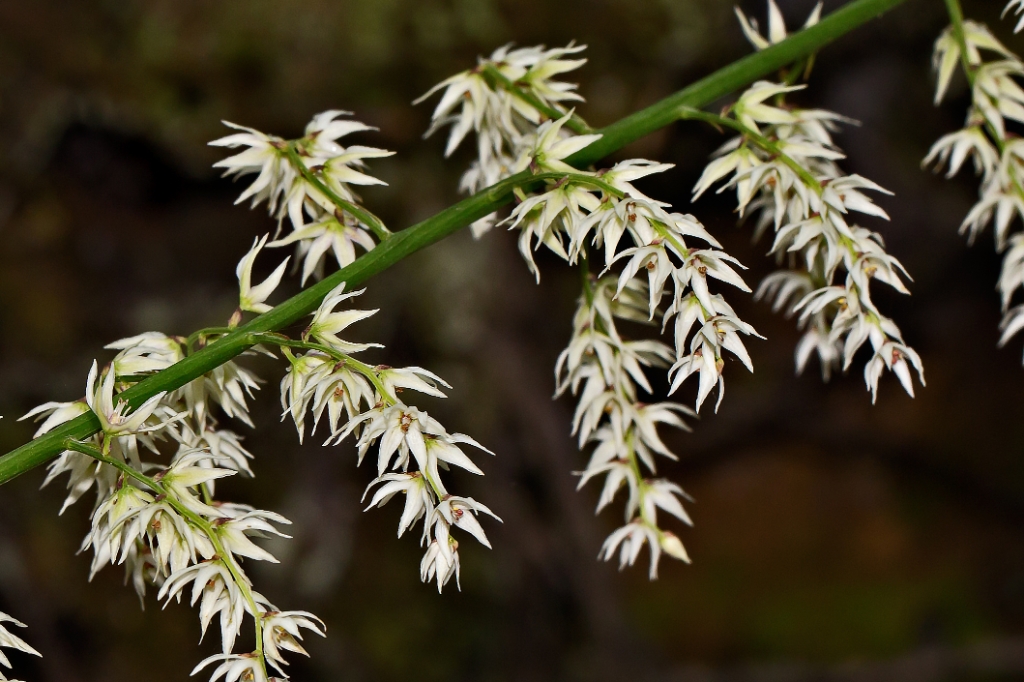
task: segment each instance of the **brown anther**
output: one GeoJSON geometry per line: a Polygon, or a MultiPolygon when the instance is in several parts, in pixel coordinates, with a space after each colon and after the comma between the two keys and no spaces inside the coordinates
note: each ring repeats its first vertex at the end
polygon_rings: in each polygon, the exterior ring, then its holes
{"type": "Polygon", "coordinates": [[[707,267],[703,265],[702,265],[697,268],[697,269],[699,273],[704,277],[707,273],[707,267]]]}
{"type": "Polygon", "coordinates": [[[340,386],[334,390],[333,395],[335,399],[341,399],[345,393],[345,389],[340,386]]]}
{"type": "Polygon", "coordinates": [[[646,269],[650,270],[654,270],[657,266],[656,259],[652,258],[646,265],[646,269]]]}
{"type": "Polygon", "coordinates": [[[463,509],[456,507],[452,509],[452,513],[454,518],[457,519],[461,518],[464,514],[465,513],[463,509]]]}

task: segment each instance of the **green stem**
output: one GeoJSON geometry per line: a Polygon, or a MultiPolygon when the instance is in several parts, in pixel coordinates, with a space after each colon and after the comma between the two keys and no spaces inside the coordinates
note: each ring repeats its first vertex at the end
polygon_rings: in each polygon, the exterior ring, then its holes
{"type": "Polygon", "coordinates": [[[783,41],[740,59],[666,98],[611,125],[599,130],[603,137],[566,160],[574,166],[585,167],[617,151],[628,144],[675,121],[679,110],[684,107],[702,108],[816,51],[857,27],[899,5],[906,0],[854,0],[822,19],[818,24],[796,32],[783,41]]]}
{"type": "Polygon", "coordinates": [[[224,335],[233,331],[233,329],[229,327],[212,327],[200,329],[195,331],[187,337],[184,344],[187,352],[191,350],[192,346],[198,341],[206,337],[214,335],[224,335]]]}
{"type": "MultiPolygon", "coordinates": [[[[514,188],[534,186],[536,179],[524,172],[505,179],[413,226],[398,233],[349,265],[172,366],[121,393],[119,397],[135,407],[159,392],[175,390],[244,352],[250,345],[249,334],[275,331],[289,326],[316,309],[325,296],[342,282],[354,287],[428,245],[435,243],[511,202],[514,188]]],[[[737,61],[677,93],[602,130],[602,137],[567,160],[576,167],[585,168],[634,141],[674,122],[681,108],[708,106],[721,97],[747,85],[808,54],[900,3],[905,0],[854,0],[812,27],[799,31],[780,43],[737,61]]],[[[58,455],[66,438],[84,439],[100,429],[95,414],[87,413],[55,428],[50,432],[0,457],[0,485],[58,455]]]]}
{"type": "Polygon", "coordinates": [[[262,612],[255,600],[248,580],[237,564],[232,554],[226,550],[219,536],[211,523],[185,506],[164,486],[156,480],[136,470],[124,462],[112,458],[87,444],[69,438],[63,443],[64,449],[79,452],[117,469],[123,474],[145,485],[163,497],[175,511],[204,533],[210,541],[217,556],[224,563],[250,608],[255,625],[256,651],[261,666],[266,674],[263,638],[263,619],[262,612]]]}
{"type": "MultiPolygon", "coordinates": [[[[500,87],[528,104],[550,120],[556,120],[565,116],[567,112],[558,109],[548,105],[535,95],[512,81],[491,63],[483,67],[483,74],[493,87],[500,87]]],[[[591,134],[596,131],[574,112],[564,126],[578,134],[591,134]]]]}
{"type": "Polygon", "coordinates": [[[324,184],[316,174],[305,165],[301,156],[294,146],[289,144],[285,150],[287,156],[292,165],[305,181],[314,187],[332,202],[338,209],[349,213],[358,219],[372,231],[379,241],[384,242],[393,235],[375,215],[364,208],[339,196],[324,184]]]}

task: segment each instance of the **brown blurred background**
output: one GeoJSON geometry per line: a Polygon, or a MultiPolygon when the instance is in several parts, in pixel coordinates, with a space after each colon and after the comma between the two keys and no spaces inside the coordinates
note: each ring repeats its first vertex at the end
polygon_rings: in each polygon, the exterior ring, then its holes
{"type": "MultiPolygon", "coordinates": [[[[914,277],[913,297],[881,297],[925,361],[929,385],[912,401],[889,376],[874,407],[857,369],[823,386],[815,368],[793,377],[794,325],[740,294],[729,299],[769,340],[750,343],[756,374],[729,366],[729,392],[719,414],[704,413],[693,433],[668,436],[682,460],[663,469],[694,496],[695,529],[678,529],[695,560],[691,567],[665,560],[659,581],[647,582],[645,565],[623,573],[594,559],[603,538],[619,522],[617,509],[594,518],[595,489],[576,494],[574,472],[584,461],[569,435],[570,401],[551,402],[553,361],[568,337],[577,276],[545,257],[542,284],[535,287],[509,235],[498,231],[477,242],[462,232],[371,281],[363,303],[383,309],[357,333],[387,344],[378,361],[424,364],[454,384],[449,400],[421,403],[451,429],[472,434],[499,454],[482,462],[486,478],[455,474],[455,486],[491,506],[506,523],[487,525],[494,551],[464,544],[462,593],[419,584],[417,542],[394,537],[398,508],[362,514],[359,497],[373,473],[356,467],[352,447],[298,446],[292,426],[278,424],[277,365],[254,363],[267,383],[253,411],[259,428],[246,434],[258,478],[223,485],[224,497],[279,511],[294,520],[294,540],[270,543],[283,563],[252,568],[259,589],[285,608],[310,609],[328,622],[328,639],[308,642],[313,658],[292,665],[295,680],[656,680],[660,681],[1007,680],[1024,678],[1024,380],[1020,340],[998,351],[997,259],[988,236],[969,249],[956,228],[975,197],[973,177],[947,182],[918,168],[932,140],[960,125],[967,100],[962,81],[942,108],[931,106],[930,46],[945,22],[940,0],[913,0],[824,50],[803,100],[861,120],[838,138],[849,155],[847,166],[896,192],[879,200],[894,221],[875,225],[914,277]]],[[[442,139],[421,140],[430,109],[409,104],[428,87],[504,43],[587,43],[590,62],[579,74],[585,118],[602,126],[748,53],[728,0],[319,0],[202,2],[198,0],[3,0],[0,7],[0,409],[0,451],[27,441],[32,427],[14,419],[39,402],[81,397],[89,363],[111,357],[102,344],[148,329],[180,334],[222,322],[235,306],[234,266],[254,237],[274,227],[263,211],[231,206],[240,188],[212,173],[222,118],[293,137],[316,111],[343,107],[381,130],[357,141],[399,151],[372,167],[390,186],[365,190],[365,201],[394,228],[403,228],[453,202],[466,154],[442,161],[442,139]]],[[[213,636],[197,650],[198,620],[193,609],[147,600],[144,612],[114,567],[87,584],[88,557],[74,554],[87,528],[88,501],[58,517],[63,481],[39,492],[43,471],[34,471],[0,490],[0,608],[26,621],[42,660],[14,655],[17,675],[33,681],[180,680],[217,645],[213,636]]],[[[757,283],[772,267],[731,213],[731,199],[711,196],[689,207],[689,190],[720,136],[690,123],[665,130],[623,151],[679,164],[644,189],[698,216],[749,269],[748,282],[757,283]]],[[[1018,53],[1024,42],[996,19],[1003,3],[966,0],[967,15],[988,21],[1018,53]]],[[[792,26],[803,22],[811,1],[780,2],[792,26]]],[[[763,3],[743,1],[743,8],[764,19],[763,3]]]]}

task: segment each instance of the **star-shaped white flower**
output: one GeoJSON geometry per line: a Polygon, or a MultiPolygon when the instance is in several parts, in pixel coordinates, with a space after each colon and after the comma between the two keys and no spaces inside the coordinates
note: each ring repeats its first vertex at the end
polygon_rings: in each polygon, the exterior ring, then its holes
{"type": "Polygon", "coordinates": [[[239,281],[239,310],[263,314],[273,307],[264,303],[280,283],[290,258],[288,257],[275,269],[271,275],[260,284],[253,286],[251,281],[253,265],[257,256],[267,242],[269,235],[265,235],[254,241],[253,246],[243,259],[239,261],[236,271],[236,275],[239,281]]]}

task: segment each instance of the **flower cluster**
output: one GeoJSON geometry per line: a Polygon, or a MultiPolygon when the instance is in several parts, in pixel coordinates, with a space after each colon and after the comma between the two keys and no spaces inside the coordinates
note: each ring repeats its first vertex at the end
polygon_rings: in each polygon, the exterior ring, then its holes
{"type": "Polygon", "coordinates": [[[361,145],[343,146],[338,141],[341,137],[373,128],[357,121],[339,118],[351,112],[332,110],[315,115],[306,127],[304,136],[295,140],[287,140],[228,122],[224,124],[241,132],[210,142],[214,146],[247,149],[214,164],[230,176],[258,175],[242,193],[236,203],[251,199],[252,207],[266,201],[270,212],[278,221],[279,227],[287,216],[292,229],[289,234],[270,243],[273,248],[296,244],[297,259],[302,261],[302,283],[312,276],[321,277],[325,270],[327,254],[332,254],[341,268],[356,260],[356,247],[369,252],[375,245],[373,233],[387,234],[379,220],[358,205],[359,197],[351,187],[386,184],[380,180],[365,173],[365,160],[390,156],[393,152],[361,145]]]}
{"type": "Polygon", "coordinates": [[[252,454],[241,445],[241,436],[220,424],[219,413],[251,425],[247,402],[259,380],[232,360],[171,393],[160,393],[133,409],[120,395],[145,376],[168,367],[188,353],[193,340],[147,333],[109,345],[120,352],[102,369],[94,362],[88,378],[85,399],[69,403],[46,403],[25,415],[44,419],[37,436],[90,409],[99,419],[101,431],[86,441],[72,443],[50,466],[46,483],[66,472],[70,474],[65,509],[94,487],[97,497],[91,516],[92,525],[81,548],[93,550],[92,575],[108,564],[122,564],[141,600],[149,584],[159,587],[158,599],[180,599],[185,593],[193,605],[199,604],[202,632],[216,619],[220,627],[222,653],[205,661],[199,668],[214,662],[229,664],[240,671],[235,679],[268,679],[267,665],[285,678],[283,651],[306,653],[298,642],[303,628],[324,635],[323,624],[307,611],[281,611],[254,589],[241,564],[246,559],[276,562],[273,556],[253,542],[251,537],[284,536],[276,527],[289,522],[279,515],[242,504],[215,501],[214,481],[239,473],[253,475],[249,464],[252,454]],[[248,614],[257,630],[257,649],[254,653],[234,654],[234,643],[248,614]],[[160,461],[165,450],[173,451],[166,463],[160,461]]]}
{"type": "Polygon", "coordinates": [[[484,474],[460,446],[467,445],[492,454],[468,435],[448,432],[435,418],[398,398],[405,390],[443,398],[441,387],[450,388],[440,377],[420,367],[398,368],[366,365],[352,356],[377,344],[352,343],[337,336],[353,323],[373,315],[377,310],[335,310],[344,301],[363,292],[345,292],[344,282],[326,297],[296,346],[307,351],[297,355],[285,349],[291,367],[281,382],[281,400],[285,418],[290,416],[303,439],[307,414],[313,413],[313,432],[323,419],[331,431],[326,443],[339,443],[352,434],[356,439],[359,464],[376,445],[377,477],[368,486],[367,495],[374,491],[367,508],[382,506],[400,492],[406,497],[398,529],[399,538],[423,519],[421,543],[426,549],[421,564],[421,577],[424,582],[435,580],[439,591],[453,577],[459,582],[460,563],[457,540],[451,532],[454,526],[468,533],[486,547],[491,546],[476,516],[481,513],[498,518],[489,508],[471,498],[451,495],[441,478],[440,472],[454,466],[478,475],[484,474]]]}
{"type": "MultiPolygon", "coordinates": [[[[21,638],[9,631],[7,623],[13,625],[20,627],[26,627],[25,624],[4,613],[0,612],[0,665],[9,669],[12,667],[10,662],[6,655],[2,649],[6,648],[38,656],[42,655],[21,638]]],[[[0,681],[8,681],[9,679],[5,675],[1,668],[0,670],[0,681]]],[[[10,682],[19,682],[16,680],[10,680],[10,682]]]]}
{"type": "MultiPolygon", "coordinates": [[[[651,577],[655,577],[661,552],[686,560],[680,539],[657,526],[656,508],[660,508],[690,523],[681,505],[682,489],[666,480],[646,481],[640,467],[655,472],[654,454],[675,458],[657,435],[657,423],[686,428],[680,416],[694,411],[672,402],[647,405],[639,400],[638,389],[653,392],[642,368],[665,367],[673,393],[691,376],[697,376],[697,410],[717,386],[722,400],[726,351],[753,369],[742,336],[756,334],[713,289],[712,279],[750,292],[735,268],[739,265],[693,216],[669,212],[668,205],[645,195],[632,184],[648,175],[668,171],[673,166],[642,159],[625,160],[601,171],[578,170],[565,161],[601,136],[573,133],[574,112],[546,120],[538,109],[522,119],[534,129],[495,115],[477,129],[480,140],[506,140],[505,173],[529,171],[537,189],[529,193],[516,188],[517,205],[503,223],[519,233],[519,249],[530,271],[540,280],[534,254],[542,245],[569,263],[589,269],[592,250],[602,276],[588,284],[575,319],[573,336],[556,366],[557,394],[571,392],[580,398],[572,426],[581,448],[595,445],[580,485],[602,475],[605,483],[597,511],[609,504],[623,485],[629,489],[625,525],[610,536],[600,554],[607,560],[618,552],[621,565],[633,564],[645,543],[651,545],[651,577]],[[616,331],[616,316],[673,326],[674,348],[657,341],[627,341],[616,331]]],[[[452,110],[449,94],[483,81],[487,69],[457,75],[435,88],[448,87],[438,113],[452,110]]],[[[467,96],[462,112],[473,112],[479,97],[496,97],[497,90],[484,88],[479,95],[467,96]]],[[[530,103],[522,97],[504,92],[500,101],[514,101],[519,112],[530,103]]],[[[452,139],[456,145],[472,126],[453,127],[452,139]]],[[[549,69],[550,74],[576,67],[580,61],[549,69]]],[[[435,114],[435,128],[445,122],[435,114]]]]}
{"type": "MultiPolygon", "coordinates": [[[[946,177],[955,176],[969,160],[980,180],[979,199],[962,222],[960,230],[972,242],[991,224],[994,229],[996,250],[1004,254],[1002,270],[997,284],[1004,314],[999,344],[1003,345],[1024,327],[1024,303],[1011,307],[1015,294],[1024,284],[1024,230],[1011,231],[1018,217],[1024,217],[1024,141],[1008,129],[1007,124],[1024,124],[1024,92],[1018,80],[1024,76],[1024,63],[998,40],[983,24],[967,21],[962,26],[962,45],[953,26],[948,27],[935,43],[933,62],[938,74],[935,102],[941,101],[959,64],[965,61],[969,66],[972,101],[963,129],[943,136],[933,145],[922,164],[937,169],[947,168],[946,177]]],[[[1024,8],[1015,0],[1005,9],[1024,8]]]]}
{"type": "MultiPolygon", "coordinates": [[[[543,46],[513,49],[508,45],[498,49],[488,58],[479,58],[476,67],[453,76],[440,83],[416,100],[417,104],[443,90],[441,98],[434,110],[427,137],[447,126],[451,127],[445,151],[446,158],[452,154],[471,131],[477,136],[477,158],[461,179],[460,188],[465,192],[474,193],[522,169],[517,167],[537,128],[554,113],[566,114],[565,103],[581,101],[575,85],[554,79],[559,75],[581,67],[587,60],[566,58],[586,48],[570,44],[563,48],[547,49],[543,46]]],[[[473,224],[474,234],[480,235],[496,224],[493,214],[473,224]]]]}
{"type": "Polygon", "coordinates": [[[590,443],[595,445],[578,487],[598,477],[605,478],[597,506],[597,513],[614,501],[620,489],[626,487],[625,525],[609,535],[600,553],[607,560],[619,552],[620,566],[633,565],[646,542],[651,552],[650,577],[655,579],[661,553],[690,562],[678,536],[659,527],[657,512],[659,508],[692,525],[679,499],[687,497],[679,486],[665,479],[652,480],[645,478],[642,471],[656,472],[655,455],[677,459],[660,438],[656,427],[660,424],[688,429],[681,416],[694,415],[693,409],[673,402],[646,404],[639,400],[639,387],[649,394],[654,393],[643,368],[670,366],[674,351],[658,340],[627,341],[617,331],[615,319],[647,322],[649,297],[646,284],[631,278],[621,292],[615,277],[608,276],[589,283],[575,316],[571,343],[561,354],[556,365],[557,395],[570,391],[580,396],[572,427],[581,448],[590,443]]]}
{"type": "MultiPolygon", "coordinates": [[[[908,293],[902,279],[907,274],[898,260],[886,252],[879,234],[851,222],[852,213],[889,219],[866,192],[888,192],[862,176],[845,174],[836,162],[844,157],[831,137],[842,117],[829,111],[800,109],[782,104],[785,94],[805,87],[761,81],[748,88],[717,122],[738,130],[740,134],[720,147],[692,191],[695,199],[721,181],[720,191],[735,189],[740,216],[757,211],[756,236],[772,228],[775,236],[770,253],[790,266],[769,276],[760,286],[756,296],[774,298],[774,309],[797,313],[804,334],[796,349],[797,370],[802,372],[812,354],[817,353],[826,380],[836,365],[847,371],[859,349],[869,341],[872,353],[863,375],[874,402],[883,370],[892,370],[910,396],[914,391],[911,367],[924,385],[923,370],[917,353],[905,343],[897,324],[879,311],[871,297],[871,282],[879,281],[902,293],[908,293]]],[[[772,3],[772,25],[778,26],[777,9],[772,3]]]]}

